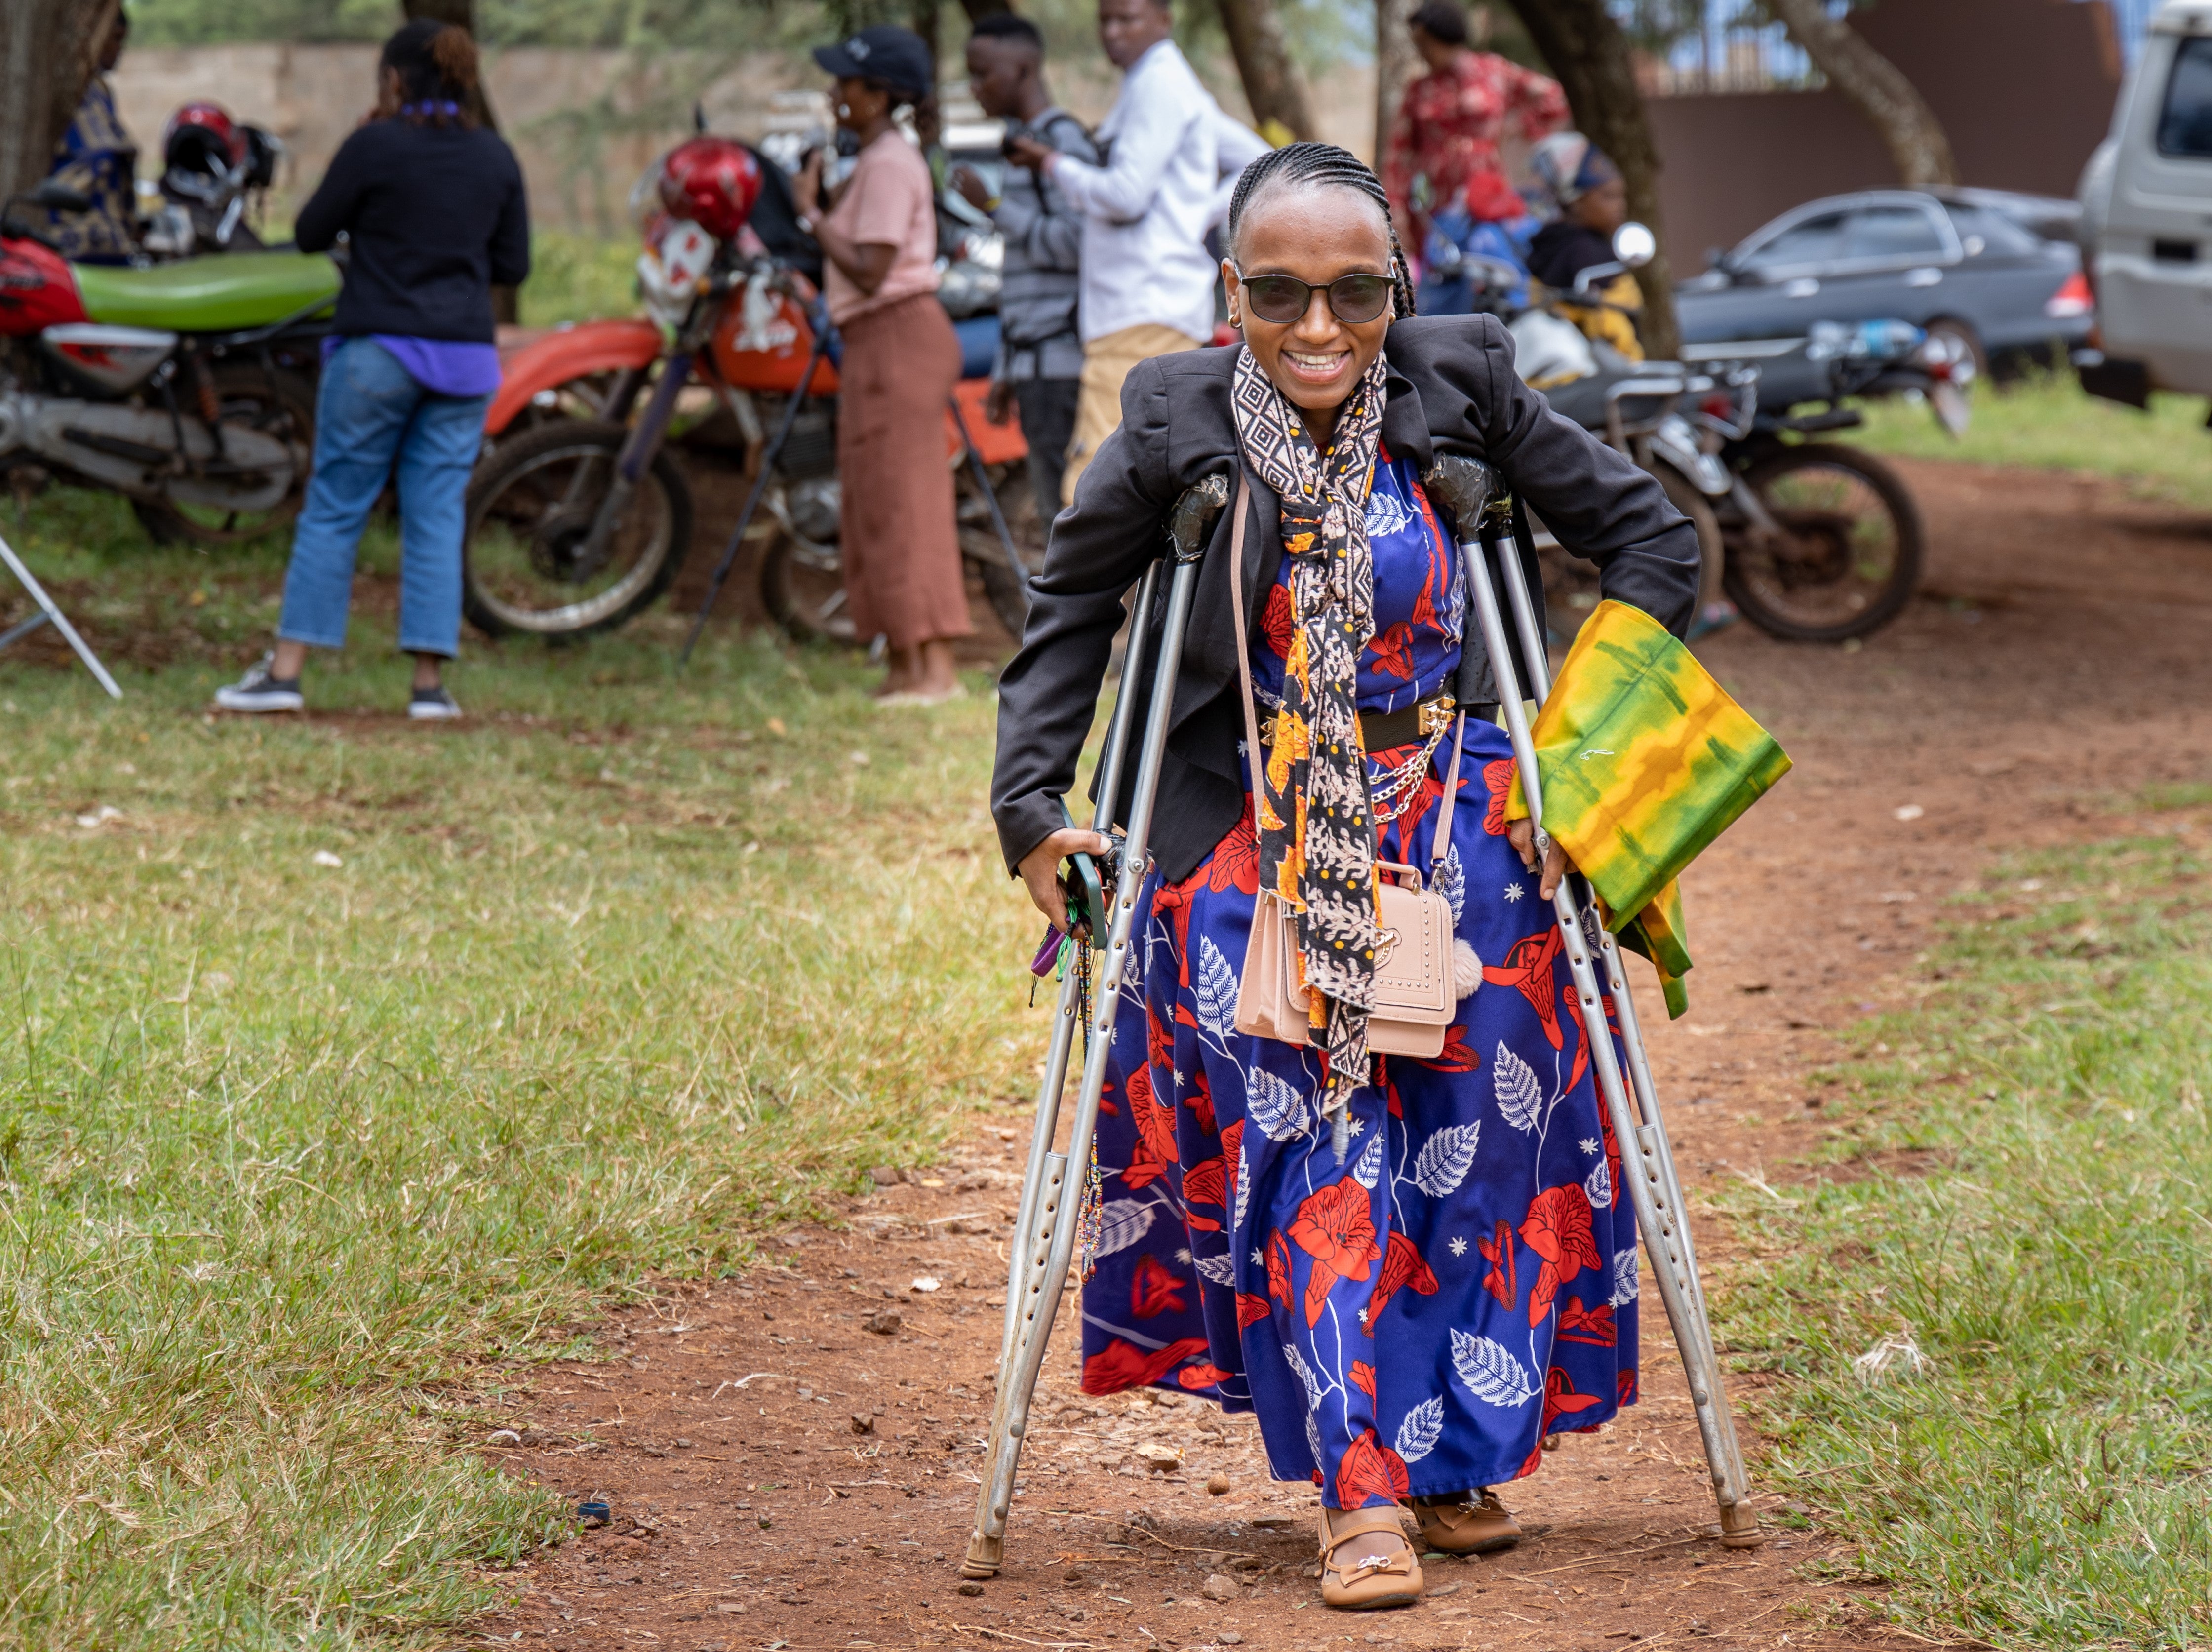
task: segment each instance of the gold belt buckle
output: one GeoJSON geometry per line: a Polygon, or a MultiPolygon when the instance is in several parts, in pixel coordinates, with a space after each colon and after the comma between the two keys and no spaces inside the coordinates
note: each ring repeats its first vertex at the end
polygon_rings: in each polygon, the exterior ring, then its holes
{"type": "Polygon", "coordinates": [[[1453,720],[1454,714],[1450,700],[1441,696],[1422,703],[1418,707],[1417,732],[1424,738],[1448,729],[1453,720]]]}

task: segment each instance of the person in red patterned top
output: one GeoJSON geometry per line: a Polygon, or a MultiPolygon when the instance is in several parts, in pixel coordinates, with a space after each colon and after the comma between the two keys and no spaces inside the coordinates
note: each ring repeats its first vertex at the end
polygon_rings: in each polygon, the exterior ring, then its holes
{"type": "Polygon", "coordinates": [[[1410,36],[1430,71],[1409,83],[1394,122],[1381,172],[1406,247],[1425,246],[1431,214],[1462,203],[1475,220],[1508,221],[1523,216],[1527,210],[1504,174],[1498,142],[1510,120],[1523,140],[1532,143],[1570,125],[1567,102],[1558,82],[1498,55],[1470,48],[1467,16],[1452,0],[1425,0],[1410,19],[1410,36]]]}

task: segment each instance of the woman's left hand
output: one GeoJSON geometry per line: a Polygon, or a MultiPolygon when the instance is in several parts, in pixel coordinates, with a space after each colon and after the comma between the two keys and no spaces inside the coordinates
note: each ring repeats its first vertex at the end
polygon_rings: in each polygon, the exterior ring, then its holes
{"type": "Polygon", "coordinates": [[[819,147],[809,151],[793,183],[793,190],[800,216],[811,218],[823,210],[821,185],[825,162],[825,151],[819,147]]]}
{"type": "MultiPolygon", "coordinates": [[[[1556,840],[1551,840],[1544,859],[1540,890],[1540,898],[1547,902],[1552,901],[1568,867],[1565,853],[1556,840]]],[[[1534,823],[1525,817],[1509,823],[1508,839],[1527,871],[1537,871],[1534,823]]]]}

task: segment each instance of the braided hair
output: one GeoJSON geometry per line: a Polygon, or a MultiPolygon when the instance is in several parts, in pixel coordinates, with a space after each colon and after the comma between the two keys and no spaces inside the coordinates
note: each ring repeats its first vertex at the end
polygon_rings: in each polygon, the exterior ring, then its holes
{"type": "Polygon", "coordinates": [[[1397,315],[1401,319],[1416,313],[1409,265],[1398,241],[1387,195],[1376,173],[1349,150],[1322,142],[1299,142],[1268,152],[1251,162],[1241,173],[1233,191],[1226,225],[1231,248],[1237,246],[1242,225],[1254,203],[1264,194],[1278,189],[1332,186],[1351,190],[1364,197],[1381,213],[1389,240],[1391,272],[1397,315]]]}

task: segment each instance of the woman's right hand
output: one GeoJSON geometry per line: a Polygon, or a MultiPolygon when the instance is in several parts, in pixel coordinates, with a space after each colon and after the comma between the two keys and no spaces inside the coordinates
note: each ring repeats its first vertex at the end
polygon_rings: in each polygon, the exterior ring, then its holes
{"type": "Polygon", "coordinates": [[[1082,852],[1103,858],[1111,851],[1111,841],[1102,834],[1085,829],[1069,827],[1056,830],[1037,844],[1019,862],[1017,869],[1035,905],[1059,931],[1066,932],[1068,898],[1059,876],[1060,864],[1072,855],[1082,852]]]}

